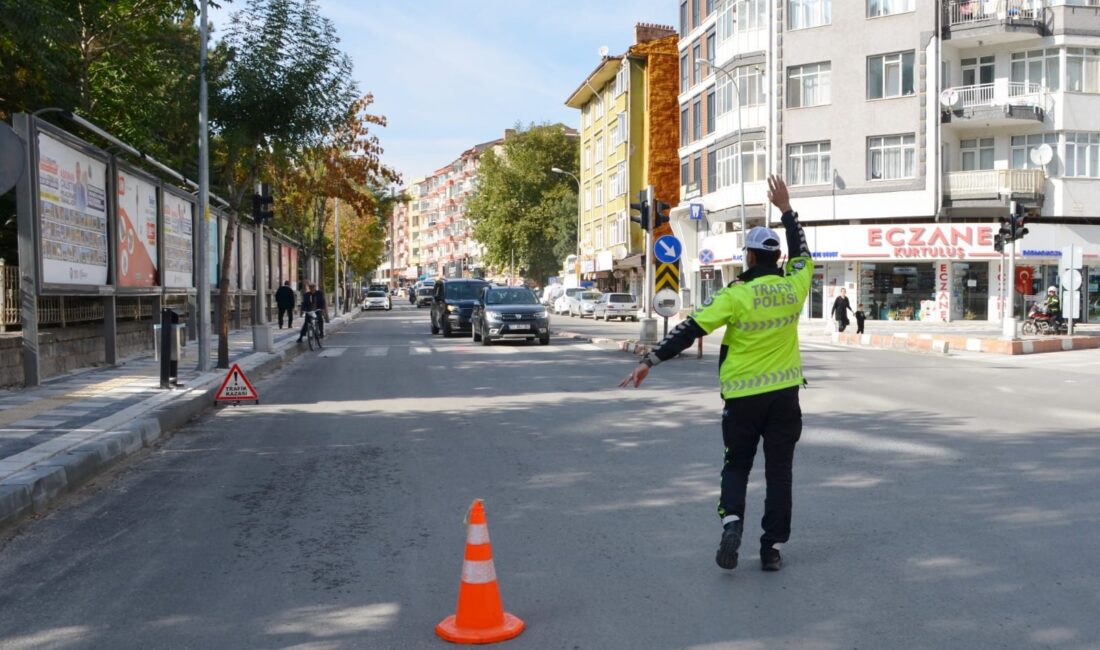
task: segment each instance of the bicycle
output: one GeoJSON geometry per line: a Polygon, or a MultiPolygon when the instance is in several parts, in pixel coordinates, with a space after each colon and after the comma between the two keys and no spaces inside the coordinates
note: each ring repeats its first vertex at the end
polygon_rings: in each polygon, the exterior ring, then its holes
{"type": "Polygon", "coordinates": [[[305,313],[306,322],[305,326],[307,342],[310,350],[319,349],[323,348],[319,331],[317,325],[317,319],[322,318],[321,310],[320,309],[305,313]]]}

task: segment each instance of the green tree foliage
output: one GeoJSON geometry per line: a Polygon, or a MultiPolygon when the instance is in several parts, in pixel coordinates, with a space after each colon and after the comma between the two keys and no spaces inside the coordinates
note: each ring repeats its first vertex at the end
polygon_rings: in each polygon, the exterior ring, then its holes
{"type": "Polygon", "coordinates": [[[569,138],[561,125],[532,125],[505,140],[498,150],[488,150],[482,157],[478,175],[478,186],[467,207],[474,226],[474,237],[486,247],[486,261],[499,269],[508,267],[514,252],[517,268],[525,268],[527,277],[541,283],[559,271],[566,255],[575,250],[577,209],[577,196],[575,182],[568,176],[550,172],[554,166],[576,175],[579,158],[575,139],[569,138]]]}

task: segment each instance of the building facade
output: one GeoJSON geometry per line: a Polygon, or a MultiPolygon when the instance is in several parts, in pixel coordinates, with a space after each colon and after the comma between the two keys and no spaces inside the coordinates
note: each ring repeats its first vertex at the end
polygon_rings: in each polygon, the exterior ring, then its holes
{"type": "Polygon", "coordinates": [[[1058,263],[1063,247],[1074,243],[1084,250],[1081,318],[1100,320],[1100,112],[1100,10],[1078,0],[727,0],[685,0],[680,8],[681,146],[679,150],[684,201],[673,213],[675,230],[685,239],[686,277],[695,303],[734,278],[740,267],[742,209],[748,226],[779,221],[766,202],[766,173],[781,173],[787,180],[819,262],[806,316],[825,317],[835,293],[843,286],[872,319],[997,320],[1002,314],[1001,288],[1018,288],[1014,311],[1019,316],[1029,298],[1058,283],[1058,263]],[[1001,255],[993,249],[993,237],[1014,204],[1029,212],[1029,234],[1017,244],[1017,277],[1004,279],[1001,255]],[[692,219],[691,203],[702,205],[702,219],[692,219]]]}
{"type": "Polygon", "coordinates": [[[635,44],[621,55],[603,57],[598,66],[566,100],[566,105],[581,111],[578,251],[577,266],[581,279],[605,291],[629,291],[640,297],[644,292],[643,232],[631,219],[629,205],[643,188],[653,183],[657,199],[673,205],[679,201],[679,188],[676,178],[675,138],[679,124],[675,95],[677,37],[674,28],[640,23],[635,28],[635,44]]]}

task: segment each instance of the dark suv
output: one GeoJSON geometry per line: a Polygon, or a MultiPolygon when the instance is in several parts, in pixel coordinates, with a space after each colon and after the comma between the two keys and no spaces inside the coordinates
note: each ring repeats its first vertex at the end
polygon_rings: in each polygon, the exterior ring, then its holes
{"type": "Polygon", "coordinates": [[[469,331],[471,326],[471,316],[474,306],[478,301],[484,288],[491,285],[484,280],[470,279],[444,279],[436,282],[433,288],[433,295],[431,307],[431,334],[437,334],[442,332],[444,336],[449,336],[454,332],[469,331]]]}

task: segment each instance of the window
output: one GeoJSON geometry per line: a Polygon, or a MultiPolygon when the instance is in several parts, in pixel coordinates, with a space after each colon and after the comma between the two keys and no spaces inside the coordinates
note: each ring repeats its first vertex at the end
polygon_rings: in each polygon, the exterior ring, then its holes
{"type": "Polygon", "coordinates": [[[621,66],[616,75],[614,91],[614,96],[618,96],[627,91],[629,84],[629,71],[630,65],[629,61],[624,61],[623,65],[621,66]]]}
{"type": "Polygon", "coordinates": [[[788,69],[787,91],[788,95],[788,106],[792,108],[823,105],[831,103],[831,64],[826,62],[792,67],[788,69]]]}
{"type": "Polygon", "coordinates": [[[1100,48],[1066,48],[1066,90],[1071,92],[1100,93],[1100,48]]]}
{"type": "Polygon", "coordinates": [[[612,198],[625,194],[627,190],[626,185],[626,168],[625,163],[619,163],[616,168],[610,180],[610,194],[612,198]]]}
{"type": "Polygon", "coordinates": [[[689,175],[689,164],[687,159],[681,160],[681,186],[687,186],[690,180],[689,175]]]}
{"type": "Polygon", "coordinates": [[[706,133],[709,135],[715,131],[716,92],[712,89],[707,93],[706,100],[706,133]]]}
{"type": "Polygon", "coordinates": [[[909,178],[915,177],[916,169],[916,151],[914,134],[874,137],[868,138],[868,178],[872,180],[885,180],[909,178]]]}
{"type": "Polygon", "coordinates": [[[692,28],[696,27],[701,23],[700,16],[700,0],[691,0],[691,24],[692,28]]]}
{"type": "Polygon", "coordinates": [[[689,119],[689,110],[687,105],[681,106],[680,123],[681,146],[685,146],[690,143],[690,135],[689,128],[690,124],[689,119]]]}
{"type": "Polygon", "coordinates": [[[591,169],[593,164],[592,150],[591,146],[585,146],[585,169],[591,169]]]}
{"type": "Polygon", "coordinates": [[[994,83],[995,64],[995,57],[991,55],[978,58],[969,58],[961,60],[962,82],[962,86],[972,86],[982,84],[990,84],[994,83]]]}
{"type": "Polygon", "coordinates": [[[831,183],[831,142],[817,142],[789,145],[787,150],[788,160],[788,182],[792,185],[810,185],[831,183]]]}
{"type": "Polygon", "coordinates": [[[627,115],[625,111],[621,111],[618,115],[616,123],[612,132],[612,148],[616,147],[626,140],[628,135],[627,122],[627,115]]]}
{"type": "Polygon", "coordinates": [[[744,66],[736,69],[732,74],[736,79],[736,84],[730,79],[729,75],[721,75],[717,83],[717,114],[722,115],[732,110],[735,104],[735,96],[742,107],[762,105],[765,101],[763,89],[763,78],[760,72],[754,66],[744,66]],[[739,88],[740,94],[736,94],[739,88]]]}
{"type": "Polygon", "coordinates": [[[705,0],[705,15],[707,16],[711,15],[714,11],[714,0],[705,0]]]}
{"type": "Polygon", "coordinates": [[[694,142],[702,138],[702,121],[701,98],[696,96],[692,106],[692,138],[694,142]]]}
{"type": "Polygon", "coordinates": [[[693,85],[698,83],[702,80],[701,69],[702,65],[700,61],[702,55],[701,50],[701,45],[697,40],[692,46],[691,50],[692,56],[692,68],[693,72],[692,83],[693,85]]]}
{"type": "Polygon", "coordinates": [[[679,34],[682,38],[687,34],[688,28],[687,20],[688,16],[687,9],[687,0],[685,0],[680,5],[680,12],[679,16],[680,20],[680,27],[679,34]]]}
{"type": "Polygon", "coordinates": [[[705,191],[706,193],[713,192],[716,188],[716,175],[717,171],[716,156],[716,150],[712,148],[707,154],[707,179],[705,191]]]}
{"type": "Polygon", "coordinates": [[[693,171],[693,177],[692,179],[695,184],[697,191],[701,191],[702,175],[702,153],[698,153],[694,155],[692,163],[693,171]]]}
{"type": "MultiPolygon", "coordinates": [[[[713,64],[716,60],[716,34],[713,28],[707,33],[705,40],[706,44],[706,51],[705,56],[709,64],[713,64]]],[[[708,64],[707,75],[708,77],[714,74],[712,66],[708,64]]]]}
{"type": "Polygon", "coordinates": [[[1065,177],[1100,177],[1100,133],[1094,132],[1090,133],[1065,133],[1065,177]]]}
{"type": "Polygon", "coordinates": [[[597,224],[595,227],[595,249],[603,249],[604,245],[604,229],[603,224],[597,224]]]}
{"type": "Polygon", "coordinates": [[[741,173],[746,183],[765,180],[766,170],[766,150],[763,141],[747,141],[720,148],[717,152],[716,173],[717,180],[716,189],[732,186],[739,183],[741,173]],[[744,155],[740,155],[743,147],[744,155]]]}
{"type": "Polygon", "coordinates": [[[604,153],[604,140],[601,134],[597,134],[595,145],[595,170],[598,174],[603,169],[604,153]]]}
{"type": "Polygon", "coordinates": [[[868,57],[868,99],[876,99],[912,95],[914,91],[914,62],[915,56],[913,51],[868,57]]]}
{"type": "Polygon", "coordinates": [[[1011,54],[1011,80],[1013,84],[1024,84],[1022,91],[1014,94],[1032,92],[1037,87],[1057,91],[1060,87],[1060,52],[1056,47],[1011,54]]]}
{"type": "Polygon", "coordinates": [[[680,56],[680,92],[682,93],[688,91],[688,55],[686,52],[680,56]]]}
{"type": "Polygon", "coordinates": [[[734,34],[735,26],[735,4],[733,0],[724,0],[718,9],[719,13],[716,24],[717,28],[718,43],[724,43],[734,34]]]}
{"type": "Polygon", "coordinates": [[[994,169],[994,138],[960,140],[961,171],[988,170],[994,169]]]}
{"type": "Polygon", "coordinates": [[[595,205],[599,206],[605,204],[604,189],[604,182],[600,180],[596,182],[595,189],[595,205]]]}
{"type": "Polygon", "coordinates": [[[616,216],[610,236],[610,244],[615,245],[626,244],[629,234],[629,222],[625,214],[620,213],[616,216]]]}
{"type": "Polygon", "coordinates": [[[877,17],[906,12],[910,12],[914,11],[915,0],[868,0],[868,17],[877,17]]]}
{"type": "Polygon", "coordinates": [[[724,43],[736,34],[756,30],[764,29],[767,25],[767,0],[726,0],[719,10],[717,22],[717,39],[719,44],[724,43]]]}
{"type": "Polygon", "coordinates": [[[590,187],[586,187],[584,193],[584,210],[591,210],[592,204],[592,192],[590,187]]]}
{"type": "Polygon", "coordinates": [[[789,0],[788,10],[789,14],[789,29],[799,29],[831,24],[831,0],[789,0]]]}

